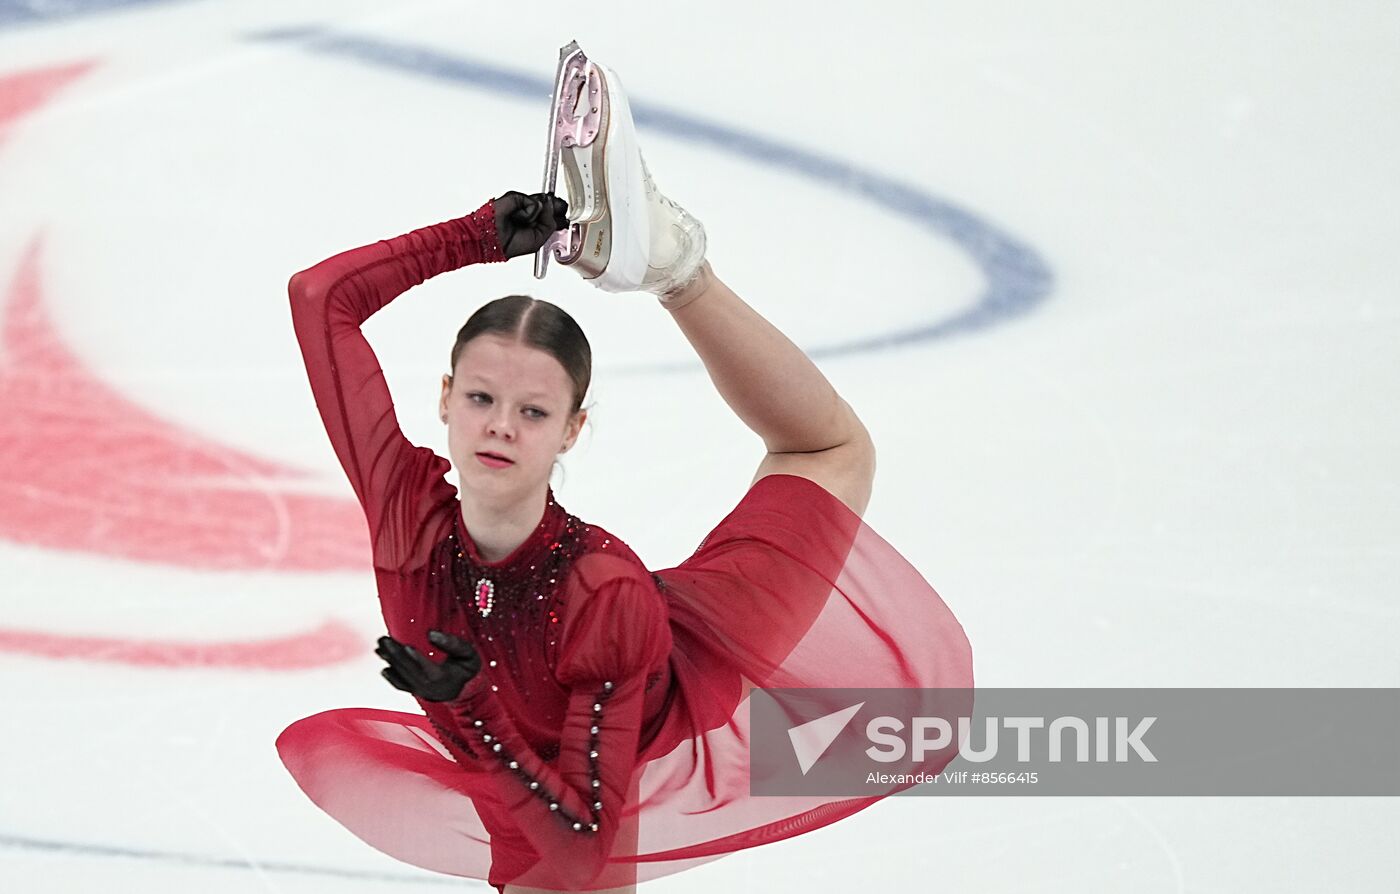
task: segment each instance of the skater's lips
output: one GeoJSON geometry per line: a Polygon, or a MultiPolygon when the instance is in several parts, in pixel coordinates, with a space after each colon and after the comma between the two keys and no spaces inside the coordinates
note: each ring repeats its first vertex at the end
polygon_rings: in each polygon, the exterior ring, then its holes
{"type": "Polygon", "coordinates": [[[477,456],[485,456],[503,460],[509,462],[514,462],[513,460],[498,453],[486,451],[488,452],[478,452],[477,456]]]}

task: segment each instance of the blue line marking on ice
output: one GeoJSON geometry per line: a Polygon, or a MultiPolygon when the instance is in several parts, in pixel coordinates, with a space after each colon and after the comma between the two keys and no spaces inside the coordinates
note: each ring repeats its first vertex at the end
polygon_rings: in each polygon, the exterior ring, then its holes
{"type": "MultiPolygon", "coordinates": [[[[806,349],[812,358],[832,357],[891,348],[977,331],[1025,314],[1048,297],[1054,279],[1046,261],[1030,246],[969,211],[942,200],[909,183],[862,169],[845,161],[725,125],[707,121],[635,99],[630,103],[636,125],[800,175],[841,192],[851,193],[957,245],[971,256],[988,282],[974,306],[928,324],[806,349]]],[[[311,26],[250,33],[244,36],[254,40],[298,42],[312,52],[331,54],[518,98],[547,102],[553,90],[552,80],[422,47],[345,34],[311,26]]],[[[680,364],[648,364],[628,370],[660,371],[695,368],[697,361],[680,364]]]]}
{"type": "Polygon", "coordinates": [[[453,885],[459,888],[472,882],[461,877],[440,875],[415,875],[378,871],[341,869],[336,867],[210,856],[118,846],[79,843],[0,834],[0,848],[7,847],[33,851],[41,851],[93,857],[110,857],[140,859],[161,863],[250,871],[300,874],[366,881],[378,881],[438,885],[453,885]]]}
{"type": "MultiPolygon", "coordinates": [[[[855,194],[923,228],[951,240],[975,259],[989,285],[971,309],[923,326],[805,350],[812,358],[840,356],[921,342],[958,333],[975,332],[1026,313],[1048,296],[1053,280],[1047,264],[1032,248],[977,216],[896,179],[865,171],[846,162],[738,129],[668,110],[656,104],[632,101],[632,111],[637,125],[801,175],[834,189],[855,194]]],[[[331,33],[320,26],[297,26],[246,34],[249,39],[305,43],[306,48],[547,104],[553,85],[551,80],[423,48],[331,33]]],[[[464,884],[461,878],[349,870],[311,865],[271,862],[35,838],[0,834],[0,847],[100,857],[143,859],[163,863],[422,884],[464,884]]],[[[0,0],[0,26],[36,24],[127,7],[176,2],[167,0],[0,0]]],[[[645,371],[692,370],[698,363],[645,365],[645,371]]]]}
{"type": "Polygon", "coordinates": [[[0,28],[10,25],[36,24],[93,13],[98,13],[128,6],[146,5],[161,2],[172,2],[172,0],[0,0],[0,28]]]}

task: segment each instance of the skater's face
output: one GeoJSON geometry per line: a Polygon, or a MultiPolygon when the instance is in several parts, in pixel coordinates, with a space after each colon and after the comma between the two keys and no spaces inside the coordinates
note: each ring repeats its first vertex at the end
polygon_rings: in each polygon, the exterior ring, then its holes
{"type": "Polygon", "coordinates": [[[462,348],[453,375],[443,377],[439,412],[448,426],[450,455],[465,487],[497,494],[519,493],[522,500],[543,482],[547,482],[556,456],[572,447],[586,416],[586,410],[570,415],[573,399],[573,384],[563,366],[549,353],[493,333],[475,337],[462,348]],[[514,462],[504,466],[488,464],[477,455],[484,452],[497,454],[514,462]]]}

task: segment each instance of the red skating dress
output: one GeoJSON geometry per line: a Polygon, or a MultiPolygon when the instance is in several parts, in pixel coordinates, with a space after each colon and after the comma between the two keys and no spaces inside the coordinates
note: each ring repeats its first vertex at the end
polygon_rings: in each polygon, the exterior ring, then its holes
{"type": "Polygon", "coordinates": [[[744,849],[802,834],[851,815],[883,797],[750,795],[748,687],[971,688],[971,650],[958,621],[920,573],[843,503],[808,478],[779,474],[760,478],[681,565],[651,572],[620,539],[567,513],[549,490],[537,530],[499,563],[483,562],[464,524],[448,460],[404,438],[377,359],[359,328],[375,311],[426,278],[471,264],[505,260],[495,236],[493,202],[470,214],[333,256],[294,277],[289,287],[294,325],[320,415],[367,518],[381,606],[389,634],[438,661],[443,657],[426,638],[433,627],[473,640],[484,666],[455,702],[417,701],[423,713],[337,708],[293,722],[275,741],[281,760],[308,797],[361,840],[402,861],[442,873],[555,890],[593,890],[645,881],[744,849]]]}

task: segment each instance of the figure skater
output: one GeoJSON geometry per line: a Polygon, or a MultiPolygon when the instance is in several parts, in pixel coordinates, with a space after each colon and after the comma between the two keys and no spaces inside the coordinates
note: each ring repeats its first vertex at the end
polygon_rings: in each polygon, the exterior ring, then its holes
{"type": "Polygon", "coordinates": [[[438,872],[483,879],[505,894],[570,890],[634,891],[636,883],[829,825],[885,797],[750,795],[748,694],[753,687],[971,687],[971,651],[959,623],[921,574],[861,519],[871,495],[876,448],[856,413],[804,353],[724,282],[707,261],[704,227],[656,189],[638,150],[625,95],[615,73],[598,66],[607,102],[602,130],[592,145],[565,154],[569,198],[509,191],[467,215],[338,254],[290,278],[293,324],[321,419],[367,519],[377,586],[387,631],[376,649],[389,683],[413,696],[422,713],[345,707],[291,723],[275,742],[283,763],[309,798],[360,839],[397,859],[438,872]],[[553,464],[573,446],[585,421],[591,366],[590,344],[572,317],[549,301],[511,294],[477,308],[457,334],[437,402],[451,459],[410,443],[400,430],[382,372],[360,327],[370,316],[413,286],[446,271],[533,254],[567,227],[583,250],[564,262],[603,290],[654,294],[699,356],[721,397],[767,447],[747,492],[681,565],[651,572],[620,538],[565,511],[549,484],[553,464]],[[590,167],[599,182],[579,186],[590,167]]]}

